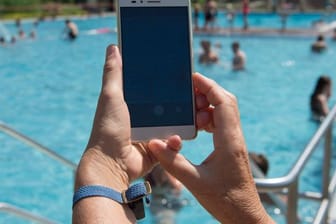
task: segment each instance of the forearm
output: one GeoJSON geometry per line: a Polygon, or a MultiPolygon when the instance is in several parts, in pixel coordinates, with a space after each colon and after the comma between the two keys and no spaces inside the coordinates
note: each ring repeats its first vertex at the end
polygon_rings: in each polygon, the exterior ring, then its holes
{"type": "MultiPolygon", "coordinates": [[[[87,197],[77,202],[73,209],[73,215],[72,220],[74,224],[91,223],[106,223],[106,219],[110,223],[135,223],[136,221],[133,213],[127,205],[123,205],[111,199],[103,197],[87,197]]],[[[75,183],[75,191],[80,187],[88,185],[99,185],[111,188],[119,192],[127,189],[129,184],[123,176],[122,172],[118,172],[118,165],[109,162],[109,166],[102,166],[100,162],[95,157],[97,152],[93,153],[89,152],[84,155],[77,169],[75,183]]]]}
{"type": "Polygon", "coordinates": [[[80,200],[73,209],[73,213],[72,222],[73,224],[96,223],[136,223],[135,218],[131,210],[126,205],[122,205],[110,199],[102,197],[91,197],[80,200]]]}

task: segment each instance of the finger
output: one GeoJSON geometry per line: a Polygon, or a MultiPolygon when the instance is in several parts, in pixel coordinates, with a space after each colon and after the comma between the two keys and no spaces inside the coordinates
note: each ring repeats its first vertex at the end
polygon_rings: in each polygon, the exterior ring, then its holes
{"type": "MultiPolygon", "coordinates": [[[[220,113],[217,113],[218,118],[224,119],[221,123],[225,120],[226,122],[235,117],[239,114],[236,97],[232,94],[225,90],[214,81],[198,73],[193,74],[193,79],[194,85],[198,92],[205,95],[209,103],[214,106],[215,110],[220,111],[220,113]]],[[[219,124],[221,122],[215,121],[215,124],[219,124]]]]}
{"type": "Polygon", "coordinates": [[[103,79],[103,86],[107,87],[108,88],[113,88],[118,87],[118,89],[122,90],[122,62],[120,53],[118,47],[114,45],[111,45],[107,47],[105,61],[103,79]]]}
{"type": "Polygon", "coordinates": [[[201,94],[196,94],[195,101],[196,101],[196,105],[197,109],[200,109],[198,110],[203,109],[209,107],[209,103],[205,95],[201,94]]]}
{"type": "Polygon", "coordinates": [[[167,143],[168,147],[172,148],[171,149],[176,151],[177,152],[181,150],[182,146],[182,141],[180,137],[181,136],[175,135],[173,136],[172,136],[167,139],[167,143]]]}
{"type": "Polygon", "coordinates": [[[213,110],[214,109],[210,108],[207,110],[198,111],[196,115],[197,127],[200,130],[208,130],[213,127],[213,120],[212,113],[213,115],[213,110]]]}
{"type": "Polygon", "coordinates": [[[201,94],[205,95],[209,103],[215,106],[223,102],[223,92],[224,90],[214,81],[198,73],[194,73],[196,74],[193,74],[193,79],[195,88],[197,88],[199,94],[201,94]]]}
{"type": "MultiPolygon", "coordinates": [[[[231,142],[235,142],[231,139],[237,139],[237,135],[241,136],[240,123],[239,112],[235,96],[225,90],[214,81],[197,73],[193,74],[193,81],[194,85],[197,90],[198,94],[201,94],[205,95],[208,101],[213,107],[212,118],[212,122],[209,122],[209,126],[204,127],[206,130],[214,133],[214,145],[215,149],[221,148],[225,145],[227,145],[231,142]]],[[[197,122],[202,122],[202,116],[197,122]]],[[[203,125],[203,123],[200,124],[203,125]]]]}
{"type": "Polygon", "coordinates": [[[124,103],[124,100],[122,84],[122,60],[119,51],[118,47],[114,45],[107,46],[106,53],[103,78],[101,94],[100,99],[102,105],[105,102],[110,102],[109,104],[112,108],[116,108],[124,103]]]}
{"type": "Polygon", "coordinates": [[[160,140],[151,140],[148,145],[149,149],[160,163],[162,167],[163,167],[171,174],[181,181],[184,185],[189,186],[194,183],[194,181],[198,177],[196,167],[186,160],[184,156],[180,154],[174,149],[170,148],[170,144],[168,144],[160,140]]]}

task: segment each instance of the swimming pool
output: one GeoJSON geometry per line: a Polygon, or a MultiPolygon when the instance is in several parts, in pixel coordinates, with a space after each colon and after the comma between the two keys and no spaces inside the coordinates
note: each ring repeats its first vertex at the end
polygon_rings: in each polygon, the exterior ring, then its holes
{"type": "MultiPolygon", "coordinates": [[[[235,36],[220,37],[194,36],[195,69],[220,83],[224,87],[235,94],[239,101],[242,125],[249,150],[264,153],[270,160],[269,178],[285,175],[318,126],[310,120],[308,100],[318,75],[327,74],[335,78],[336,64],[331,61],[336,55],[336,44],[328,40],[329,50],[322,55],[312,55],[308,48],[314,38],[249,37],[235,36]],[[202,66],[197,63],[197,55],[200,50],[199,43],[201,39],[208,39],[215,43],[220,43],[222,47],[216,49],[220,57],[221,64],[212,66],[202,66]],[[231,53],[230,44],[235,40],[239,41],[248,58],[247,70],[243,72],[232,72],[230,68],[231,53]]],[[[46,21],[38,26],[38,38],[33,41],[20,41],[16,45],[0,48],[0,119],[23,133],[56,151],[67,158],[77,163],[86,144],[90,130],[100,87],[105,48],[109,43],[117,43],[116,33],[101,35],[81,35],[75,42],[68,42],[60,39],[63,26],[61,21],[46,21]]],[[[63,223],[69,223],[71,218],[72,172],[58,163],[22,144],[15,141],[0,133],[0,201],[8,202],[63,223]]],[[[182,209],[177,215],[178,223],[218,223],[201,208],[188,192],[184,191],[183,196],[189,199],[191,204],[182,209]]],[[[211,136],[200,132],[197,141],[185,142],[183,152],[191,161],[198,163],[204,159],[211,149],[211,136]]],[[[319,153],[315,153],[312,161],[308,166],[300,186],[300,190],[315,190],[320,188],[320,182],[313,178],[321,175],[321,170],[317,168],[321,161],[319,153]]],[[[76,20],[81,30],[87,30],[105,27],[115,27],[115,17],[76,20]]],[[[300,205],[300,215],[311,216],[315,214],[316,205],[309,203],[300,205]]],[[[0,220],[4,223],[26,223],[19,219],[0,213],[0,220]]],[[[149,217],[140,223],[151,223],[151,217],[148,211],[149,217]]],[[[14,24],[8,24],[8,30],[15,31],[14,24]]],[[[284,221],[281,217],[273,214],[280,223],[284,221]]],[[[32,23],[25,23],[24,27],[29,30],[32,23]]],[[[335,94],[331,98],[331,104],[335,103],[335,94]]]]}

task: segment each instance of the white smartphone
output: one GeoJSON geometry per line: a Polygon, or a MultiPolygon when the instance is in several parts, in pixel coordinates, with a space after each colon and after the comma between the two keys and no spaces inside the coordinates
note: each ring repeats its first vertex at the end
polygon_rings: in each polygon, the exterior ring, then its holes
{"type": "Polygon", "coordinates": [[[174,134],[178,134],[183,139],[191,139],[196,136],[194,100],[192,78],[192,44],[190,0],[118,0],[118,35],[123,63],[123,80],[124,96],[129,109],[131,120],[131,136],[133,141],[148,140],[154,138],[164,139],[174,134]]]}

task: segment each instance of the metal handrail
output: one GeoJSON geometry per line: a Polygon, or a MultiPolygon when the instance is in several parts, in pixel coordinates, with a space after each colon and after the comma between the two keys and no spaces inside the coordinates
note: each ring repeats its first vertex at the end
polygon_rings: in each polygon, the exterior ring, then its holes
{"type": "Polygon", "coordinates": [[[26,144],[36,149],[50,157],[58,161],[72,169],[72,171],[76,171],[77,165],[71,161],[65,158],[48,148],[42,145],[34,140],[30,138],[10,127],[2,122],[0,122],[0,131],[26,144]]]}
{"type": "MultiPolygon", "coordinates": [[[[288,188],[288,194],[287,223],[293,224],[297,222],[297,203],[299,196],[298,190],[298,186],[299,176],[312,153],[317,147],[321,139],[325,136],[326,140],[325,145],[325,151],[324,160],[325,158],[323,169],[323,187],[321,196],[320,200],[328,203],[327,204],[326,208],[330,207],[329,206],[330,189],[328,189],[331,185],[329,181],[330,158],[331,148],[332,128],[333,122],[336,116],[336,105],[334,105],[328,115],[321,124],[307,145],[304,149],[296,162],[286,176],[275,178],[270,178],[266,179],[254,178],[259,191],[280,191],[288,188]]],[[[321,206],[324,206],[321,202],[321,206]]],[[[324,209],[325,212],[328,209],[324,209]]],[[[306,196],[309,198],[309,195],[306,196]]]]}
{"type": "Polygon", "coordinates": [[[327,199],[323,199],[321,203],[321,205],[318,211],[314,221],[313,223],[315,224],[319,224],[324,222],[328,218],[326,217],[330,204],[329,196],[330,197],[332,197],[336,192],[336,172],[335,172],[330,182],[330,184],[328,188],[328,193],[329,197],[327,199]]]}
{"type": "Polygon", "coordinates": [[[19,216],[27,220],[39,223],[46,224],[55,224],[56,222],[43,217],[38,215],[33,214],[27,211],[7,203],[0,202],[0,212],[2,211],[13,214],[17,216],[19,216]]]}

